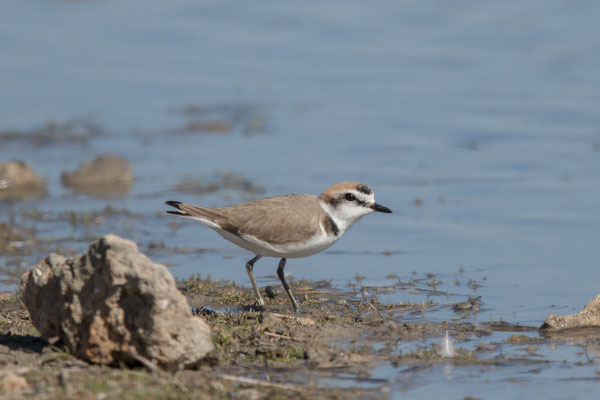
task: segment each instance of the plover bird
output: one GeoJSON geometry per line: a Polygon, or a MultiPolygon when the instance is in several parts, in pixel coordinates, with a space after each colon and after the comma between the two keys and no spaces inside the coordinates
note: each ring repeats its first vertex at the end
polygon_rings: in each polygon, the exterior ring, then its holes
{"type": "Polygon", "coordinates": [[[179,211],[167,211],[167,213],[196,220],[216,231],[220,236],[242,248],[250,251],[256,255],[246,263],[246,269],[260,308],[264,308],[264,302],[253,275],[253,264],[262,257],[280,257],[277,274],[285,289],[295,310],[300,309],[285,279],[284,270],[287,259],[311,256],[328,248],[338,240],[356,222],[365,215],[375,212],[392,213],[390,209],[375,203],[373,191],[363,184],[355,181],[345,181],[330,186],[318,196],[306,194],[296,194],[271,197],[247,203],[221,208],[209,208],[173,201],[166,201],[167,205],[174,207],[179,211]]]}

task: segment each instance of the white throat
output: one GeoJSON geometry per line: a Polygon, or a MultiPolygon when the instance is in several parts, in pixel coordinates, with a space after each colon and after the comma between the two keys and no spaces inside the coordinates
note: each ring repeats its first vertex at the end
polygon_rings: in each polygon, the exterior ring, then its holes
{"type": "Polygon", "coordinates": [[[340,237],[358,220],[362,217],[362,215],[357,217],[345,215],[327,203],[319,199],[319,204],[324,211],[333,221],[337,227],[339,231],[338,237],[340,237]]]}

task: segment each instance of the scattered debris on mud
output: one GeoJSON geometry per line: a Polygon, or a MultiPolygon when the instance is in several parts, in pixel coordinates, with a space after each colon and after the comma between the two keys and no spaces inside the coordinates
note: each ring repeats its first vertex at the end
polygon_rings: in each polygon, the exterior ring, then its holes
{"type": "MultiPolygon", "coordinates": [[[[141,397],[152,399],[168,397],[185,398],[324,398],[339,399],[388,398],[391,382],[373,373],[376,367],[384,365],[399,371],[427,368],[439,364],[451,364],[457,367],[466,366],[538,365],[540,369],[549,362],[537,354],[538,346],[555,344],[557,340],[537,335],[537,328],[510,324],[506,322],[473,323],[469,322],[431,322],[426,319],[408,318],[416,313],[423,315],[435,307],[423,309],[423,304],[397,303],[380,303],[376,296],[367,298],[358,293],[336,290],[326,281],[313,282],[304,280],[290,282],[301,303],[301,313],[292,313],[282,288],[270,286],[273,297],[266,297],[266,311],[257,312],[251,289],[226,281],[217,281],[197,276],[178,283],[198,319],[203,319],[211,328],[218,361],[213,365],[204,365],[195,370],[186,370],[169,373],[141,364],[139,369],[110,368],[94,365],[78,360],[62,347],[46,343],[32,325],[29,315],[23,308],[21,299],[12,294],[0,295],[0,308],[3,318],[0,322],[0,379],[7,375],[4,393],[47,399],[58,397],[98,398],[103,397],[132,399],[141,397]],[[494,337],[494,332],[515,332],[505,340],[498,342],[494,337]],[[473,341],[479,342],[474,348],[462,347],[473,341]]],[[[593,357],[589,341],[577,343],[593,357]]]]}
{"type": "Polygon", "coordinates": [[[78,170],[71,172],[63,172],[61,178],[64,186],[73,189],[78,193],[86,194],[102,198],[108,198],[127,194],[133,184],[134,177],[129,162],[120,156],[110,155],[101,155],[91,162],[82,164],[78,170]]]}
{"type": "MultiPolygon", "coordinates": [[[[536,327],[526,327],[505,323],[455,323],[446,321],[439,323],[420,321],[404,322],[402,317],[415,312],[423,313],[423,304],[405,303],[380,303],[376,297],[369,299],[355,296],[350,293],[333,289],[327,282],[291,281],[290,285],[301,300],[301,312],[290,313],[288,299],[280,287],[274,298],[266,297],[266,312],[254,312],[254,298],[250,290],[225,281],[215,282],[208,278],[193,277],[181,283],[181,289],[187,296],[190,303],[211,325],[221,360],[228,360],[237,364],[242,361],[255,363],[258,369],[263,358],[273,363],[272,367],[290,368],[290,363],[295,363],[296,373],[301,373],[304,368],[338,368],[342,374],[354,373],[359,377],[381,362],[390,362],[394,364],[424,360],[431,362],[446,362],[449,355],[436,346],[405,353],[397,349],[401,342],[448,337],[448,340],[466,341],[470,339],[490,336],[495,331],[535,331],[536,327]]],[[[458,348],[451,362],[461,365],[470,364],[486,364],[490,361],[478,359],[473,352],[458,348]]],[[[508,358],[494,361],[494,363],[509,362],[508,358]]]]}

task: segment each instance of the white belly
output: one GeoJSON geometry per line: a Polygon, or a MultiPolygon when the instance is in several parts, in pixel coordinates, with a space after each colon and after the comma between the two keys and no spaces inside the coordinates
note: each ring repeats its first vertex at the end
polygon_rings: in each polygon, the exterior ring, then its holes
{"type": "Polygon", "coordinates": [[[260,240],[253,236],[247,235],[238,236],[224,230],[217,228],[213,228],[220,236],[242,248],[250,251],[255,254],[267,257],[288,258],[297,258],[310,256],[318,253],[328,248],[340,238],[338,237],[328,236],[320,231],[308,240],[304,242],[297,242],[286,244],[270,244],[260,240]]]}

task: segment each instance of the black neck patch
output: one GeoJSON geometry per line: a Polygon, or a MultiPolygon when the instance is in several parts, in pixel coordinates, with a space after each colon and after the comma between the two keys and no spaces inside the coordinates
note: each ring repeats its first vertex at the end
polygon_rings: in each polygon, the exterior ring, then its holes
{"type": "Polygon", "coordinates": [[[324,227],[325,231],[329,234],[333,234],[334,236],[338,236],[339,232],[339,228],[331,217],[328,214],[324,222],[324,227]]]}

